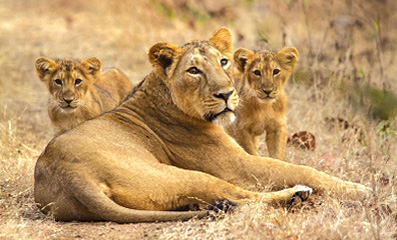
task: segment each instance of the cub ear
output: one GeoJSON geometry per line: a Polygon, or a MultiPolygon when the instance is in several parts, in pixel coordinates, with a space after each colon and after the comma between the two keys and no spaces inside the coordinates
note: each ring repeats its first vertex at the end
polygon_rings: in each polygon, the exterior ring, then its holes
{"type": "Polygon", "coordinates": [[[56,62],[51,59],[43,57],[41,57],[37,59],[35,63],[36,72],[41,81],[45,81],[44,77],[48,74],[52,72],[55,68],[56,66],[56,62]]]}
{"type": "Polygon", "coordinates": [[[228,56],[231,57],[232,53],[232,35],[229,29],[225,28],[220,28],[212,35],[209,41],[210,45],[211,45],[218,49],[219,51],[228,56]]]}
{"type": "Polygon", "coordinates": [[[288,47],[281,50],[277,53],[276,58],[282,68],[286,69],[288,71],[292,72],[295,67],[296,63],[299,59],[299,54],[297,50],[295,48],[291,47],[288,47]]]}
{"type": "Polygon", "coordinates": [[[91,58],[85,59],[81,61],[81,64],[84,68],[89,74],[93,75],[94,78],[96,78],[101,69],[101,62],[98,58],[95,57],[91,58]]]}
{"type": "Polygon", "coordinates": [[[167,68],[168,68],[174,63],[175,59],[178,54],[180,50],[179,49],[176,45],[169,43],[158,43],[154,45],[149,49],[148,57],[150,62],[153,66],[154,70],[162,79],[166,79],[168,74],[167,73],[167,68]]]}
{"type": "Polygon", "coordinates": [[[254,58],[255,54],[254,52],[247,49],[241,48],[240,48],[236,50],[234,54],[234,59],[236,66],[239,71],[243,73],[245,71],[247,63],[248,60],[254,58]]]}

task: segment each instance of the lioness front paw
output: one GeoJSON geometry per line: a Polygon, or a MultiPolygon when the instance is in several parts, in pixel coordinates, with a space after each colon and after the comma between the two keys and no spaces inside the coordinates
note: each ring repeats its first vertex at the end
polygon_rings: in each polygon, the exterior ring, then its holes
{"type": "Polygon", "coordinates": [[[292,188],[292,189],[296,191],[289,202],[288,205],[295,206],[299,204],[304,201],[306,201],[313,192],[312,188],[302,185],[298,185],[292,188]]]}

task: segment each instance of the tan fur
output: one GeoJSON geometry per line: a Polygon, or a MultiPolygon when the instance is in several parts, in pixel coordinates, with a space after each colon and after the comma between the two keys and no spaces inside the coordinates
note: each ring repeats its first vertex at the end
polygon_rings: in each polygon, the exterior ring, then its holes
{"type": "Polygon", "coordinates": [[[298,193],[309,193],[310,189],[299,186],[276,192],[259,193],[245,190],[258,183],[265,185],[270,183],[278,189],[302,184],[310,186],[319,191],[352,198],[361,197],[367,191],[364,186],[341,180],[308,167],[295,165],[273,159],[249,155],[228,136],[216,123],[225,123],[230,121],[237,104],[237,99],[230,73],[230,61],[219,49],[226,49],[230,51],[231,39],[229,30],[222,28],[215,33],[210,42],[204,41],[193,41],[181,47],[168,43],[158,43],[149,50],[149,57],[154,69],[141,83],[136,86],[130,98],[114,110],[82,124],[51,141],[37,161],[35,172],[35,200],[45,213],[51,212],[56,220],[104,220],[120,222],[141,222],[179,220],[205,216],[206,211],[171,211],[190,204],[206,205],[220,199],[226,199],[241,204],[252,201],[281,204],[290,201],[292,197],[298,193]]]}
{"type": "Polygon", "coordinates": [[[285,150],[287,139],[286,108],[287,106],[287,95],[284,89],[286,83],[298,59],[298,51],[294,48],[285,48],[277,53],[271,52],[264,50],[255,53],[246,49],[241,48],[235,51],[234,58],[235,62],[240,74],[240,79],[236,81],[237,88],[240,99],[240,104],[236,111],[236,120],[224,129],[250,154],[257,155],[258,143],[259,136],[266,131],[266,142],[270,157],[282,160],[285,158],[285,150]],[[273,71],[279,71],[278,73],[273,71]]]}
{"type": "Polygon", "coordinates": [[[48,108],[48,112],[55,131],[55,136],[59,135],[85,121],[93,118],[106,111],[110,111],[121,103],[128,95],[132,89],[132,84],[128,77],[120,71],[114,68],[109,68],[101,71],[101,61],[97,58],[86,59],[81,61],[68,59],[54,60],[47,58],[38,58],[35,63],[36,71],[41,81],[45,83],[50,94],[48,108]]]}

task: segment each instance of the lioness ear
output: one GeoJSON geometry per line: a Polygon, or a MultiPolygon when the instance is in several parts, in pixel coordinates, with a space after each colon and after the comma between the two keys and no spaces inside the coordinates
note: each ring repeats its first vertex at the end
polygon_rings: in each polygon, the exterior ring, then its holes
{"type": "Polygon", "coordinates": [[[247,63],[248,60],[254,57],[255,53],[247,49],[241,48],[240,48],[236,50],[234,54],[234,60],[238,70],[243,73],[245,70],[247,63]]]}
{"type": "Polygon", "coordinates": [[[289,47],[281,50],[277,53],[276,58],[279,63],[281,67],[287,70],[292,72],[295,67],[296,63],[299,59],[299,55],[298,51],[294,48],[293,47],[289,47]]]}
{"type": "Polygon", "coordinates": [[[56,66],[56,62],[51,59],[42,57],[36,60],[35,65],[36,70],[37,74],[41,81],[45,81],[44,77],[52,71],[53,71],[56,66]]]}
{"type": "Polygon", "coordinates": [[[85,59],[81,61],[81,65],[85,68],[85,70],[96,78],[98,74],[101,69],[101,62],[98,58],[94,57],[92,58],[85,59]]]}
{"type": "Polygon", "coordinates": [[[210,44],[216,48],[221,52],[226,55],[230,55],[228,56],[231,57],[232,51],[232,35],[229,29],[225,28],[220,28],[213,34],[209,41],[210,44]]]}
{"type": "Polygon", "coordinates": [[[149,51],[148,56],[150,62],[153,66],[154,70],[162,79],[166,79],[167,77],[167,68],[169,68],[175,60],[175,58],[179,52],[179,48],[175,45],[170,43],[157,43],[151,47],[149,51]]]}

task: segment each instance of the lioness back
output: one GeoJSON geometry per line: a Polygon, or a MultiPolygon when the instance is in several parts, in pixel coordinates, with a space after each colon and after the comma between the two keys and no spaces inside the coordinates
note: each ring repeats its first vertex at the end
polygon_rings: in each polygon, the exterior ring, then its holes
{"type": "Polygon", "coordinates": [[[47,58],[38,58],[35,64],[37,74],[41,81],[45,83],[50,94],[48,109],[48,113],[55,131],[55,136],[59,135],[85,121],[93,118],[104,112],[112,110],[124,100],[132,90],[132,84],[128,77],[120,71],[114,68],[110,68],[101,70],[101,61],[97,58],[91,58],[80,61],[71,59],[62,59],[54,60],[47,58]]]}
{"type": "Polygon", "coordinates": [[[239,71],[240,79],[236,81],[237,85],[236,87],[240,98],[240,104],[236,111],[236,121],[225,129],[249,154],[257,155],[258,143],[259,136],[266,131],[266,142],[270,157],[283,160],[285,156],[285,148],[287,140],[287,128],[286,117],[287,95],[284,89],[286,83],[298,59],[298,51],[294,48],[285,48],[278,52],[272,52],[265,50],[254,52],[241,48],[234,53],[234,60],[239,71]]]}

